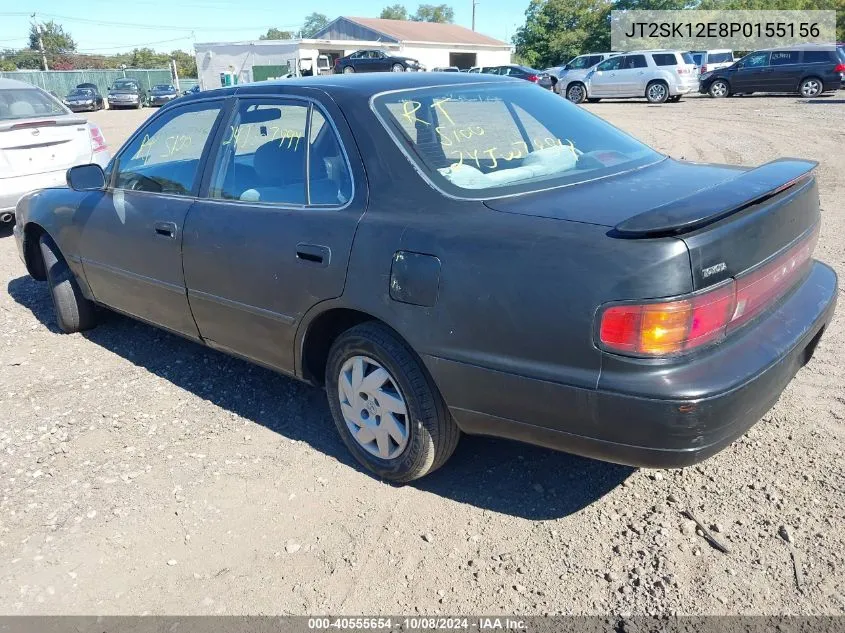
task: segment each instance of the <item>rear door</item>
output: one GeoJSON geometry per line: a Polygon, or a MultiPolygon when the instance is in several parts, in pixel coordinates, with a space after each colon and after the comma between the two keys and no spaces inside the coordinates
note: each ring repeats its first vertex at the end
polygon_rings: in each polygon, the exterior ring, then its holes
{"type": "Polygon", "coordinates": [[[618,95],[617,74],[624,65],[625,56],[617,56],[604,61],[596,66],[595,70],[590,77],[589,88],[589,97],[610,97],[618,95]]]}
{"type": "Polygon", "coordinates": [[[774,69],[769,65],[770,59],[770,52],[765,51],[750,54],[743,59],[737,66],[731,77],[732,91],[736,93],[761,92],[767,91],[772,84],[772,76],[774,69]]]}
{"type": "Polygon", "coordinates": [[[770,81],[766,91],[775,92],[789,92],[797,90],[802,74],[802,67],[800,57],[800,51],[793,50],[791,51],[772,51],[770,58],[770,67],[772,72],[766,75],[770,81]]]}
{"type": "Polygon", "coordinates": [[[107,189],[86,196],[76,215],[82,227],[79,249],[86,278],[96,299],[108,306],[192,338],[197,338],[198,334],[189,310],[182,266],[182,242],[185,217],[194,202],[209,142],[221,121],[224,102],[220,99],[169,107],[160,111],[130,139],[111,164],[107,189]]]}
{"type": "Polygon", "coordinates": [[[217,156],[206,175],[206,195],[189,211],[183,243],[185,276],[191,308],[202,336],[209,344],[292,374],[294,370],[293,343],[296,329],[306,311],[319,302],[342,295],[345,283],[347,264],[357,224],[367,205],[363,169],[352,135],[336,105],[328,99],[323,103],[301,98],[261,97],[240,97],[226,132],[217,138],[217,156]]]}

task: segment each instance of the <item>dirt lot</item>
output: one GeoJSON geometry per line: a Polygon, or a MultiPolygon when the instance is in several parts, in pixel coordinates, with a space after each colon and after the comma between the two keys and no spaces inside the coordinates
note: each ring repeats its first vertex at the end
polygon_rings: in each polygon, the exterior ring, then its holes
{"type": "MultiPolygon", "coordinates": [[[[697,467],[684,470],[639,471],[503,441],[465,437],[447,467],[415,485],[392,488],[358,469],[335,433],[322,392],[119,316],[83,336],[57,333],[46,287],[27,277],[10,236],[0,237],[0,276],[7,292],[0,295],[0,613],[368,613],[646,613],[845,614],[845,325],[842,307],[808,367],[802,370],[767,417],[732,447],[697,467]],[[689,508],[731,552],[715,550],[680,513],[689,508]]],[[[818,159],[824,226],[817,254],[845,277],[845,92],[834,97],[801,102],[795,98],[752,97],[719,101],[692,97],[679,104],[599,103],[588,108],[673,157],[753,166],[784,155],[818,159]]],[[[95,113],[112,147],[116,147],[151,110],[95,113]]]]}

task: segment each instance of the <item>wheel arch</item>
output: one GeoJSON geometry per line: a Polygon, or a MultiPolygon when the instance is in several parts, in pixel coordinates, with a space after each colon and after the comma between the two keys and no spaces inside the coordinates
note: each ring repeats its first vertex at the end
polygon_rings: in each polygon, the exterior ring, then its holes
{"type": "Polygon", "coordinates": [[[23,248],[24,260],[28,273],[35,279],[39,281],[46,281],[46,271],[44,267],[43,258],[41,257],[39,243],[42,235],[50,235],[45,228],[36,222],[27,222],[23,230],[23,248]]]}

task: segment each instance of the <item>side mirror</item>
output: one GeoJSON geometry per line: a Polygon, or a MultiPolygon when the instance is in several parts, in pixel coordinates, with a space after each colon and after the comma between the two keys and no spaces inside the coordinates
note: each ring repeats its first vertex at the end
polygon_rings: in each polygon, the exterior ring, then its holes
{"type": "Polygon", "coordinates": [[[102,168],[96,164],[87,164],[73,167],[66,172],[66,180],[69,187],[76,191],[87,191],[100,190],[105,188],[105,176],[102,168]]]}

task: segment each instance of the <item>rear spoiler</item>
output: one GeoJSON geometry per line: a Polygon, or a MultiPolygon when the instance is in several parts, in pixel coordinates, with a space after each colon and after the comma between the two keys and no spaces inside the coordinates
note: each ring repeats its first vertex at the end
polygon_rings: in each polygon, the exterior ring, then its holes
{"type": "Polygon", "coordinates": [[[614,231],[620,237],[635,237],[678,234],[688,232],[712,223],[773,196],[791,187],[808,176],[817,166],[818,162],[799,159],[779,159],[750,170],[740,173],[736,178],[696,192],[686,198],[682,198],[632,217],[616,225],[614,231]]]}

